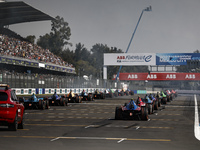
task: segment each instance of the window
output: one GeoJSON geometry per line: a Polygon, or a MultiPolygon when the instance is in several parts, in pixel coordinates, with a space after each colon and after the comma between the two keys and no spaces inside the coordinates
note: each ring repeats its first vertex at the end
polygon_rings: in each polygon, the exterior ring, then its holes
{"type": "Polygon", "coordinates": [[[7,101],[8,97],[7,93],[4,92],[0,92],[0,101],[7,101]]]}
{"type": "Polygon", "coordinates": [[[15,93],[15,91],[11,91],[11,98],[13,101],[17,101],[17,97],[15,93]]]}

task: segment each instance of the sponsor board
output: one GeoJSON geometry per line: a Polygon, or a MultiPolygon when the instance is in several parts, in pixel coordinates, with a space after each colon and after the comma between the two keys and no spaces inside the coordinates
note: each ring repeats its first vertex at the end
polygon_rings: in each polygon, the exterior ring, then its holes
{"type": "MultiPolygon", "coordinates": [[[[119,76],[119,80],[145,80],[143,81],[148,80],[163,80],[161,81],[166,80],[166,81],[169,80],[200,80],[200,73],[149,73],[151,74],[145,73],[120,73],[119,76]]],[[[115,78],[112,79],[115,80],[115,78]]]]}
{"type": "Polygon", "coordinates": [[[155,65],[156,63],[156,57],[154,53],[105,53],[104,56],[104,65],[107,66],[119,66],[124,65],[124,66],[141,65],[155,65]]]}
{"type": "Polygon", "coordinates": [[[156,65],[187,65],[187,61],[196,60],[200,60],[200,53],[157,53],[156,56],[156,65]]]}
{"type": "Polygon", "coordinates": [[[199,61],[200,59],[200,53],[104,53],[104,66],[133,66],[138,65],[142,66],[147,65],[147,66],[154,65],[187,65],[187,61],[195,61],[195,60],[199,61]]]}

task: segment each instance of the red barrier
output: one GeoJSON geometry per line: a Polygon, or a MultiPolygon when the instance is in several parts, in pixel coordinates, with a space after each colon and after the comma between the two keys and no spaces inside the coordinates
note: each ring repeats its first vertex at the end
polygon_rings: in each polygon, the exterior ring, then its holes
{"type": "MultiPolygon", "coordinates": [[[[145,73],[120,73],[119,76],[119,80],[163,80],[161,81],[166,80],[166,81],[169,80],[200,80],[200,73],[149,73],[151,74],[145,73]]],[[[115,78],[112,79],[115,80],[115,78]]]]}

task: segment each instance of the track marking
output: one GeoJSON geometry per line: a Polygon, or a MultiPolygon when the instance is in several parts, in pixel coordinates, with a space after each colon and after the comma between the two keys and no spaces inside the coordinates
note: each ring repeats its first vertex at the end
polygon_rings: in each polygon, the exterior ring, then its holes
{"type": "Polygon", "coordinates": [[[172,105],[174,106],[170,105],[171,106],[167,105],[165,107],[173,108],[171,107],[176,108],[193,108],[195,106],[184,106],[172,105]]]}
{"type": "Polygon", "coordinates": [[[120,140],[116,143],[121,143],[123,141],[127,139],[125,138],[124,138],[120,140]]]}
{"type": "Polygon", "coordinates": [[[64,120],[51,120],[39,119],[26,119],[26,121],[36,121],[41,122],[39,121],[52,122],[60,122],[64,120]]]}
{"type": "Polygon", "coordinates": [[[200,139],[200,126],[199,121],[198,110],[198,106],[197,101],[196,94],[194,95],[195,107],[195,115],[194,128],[194,132],[195,136],[199,141],[200,139]]]}
{"type": "Polygon", "coordinates": [[[53,141],[52,142],[56,140],[63,139],[74,139],[89,140],[116,140],[118,144],[119,143],[123,141],[150,141],[154,142],[152,141],[159,142],[169,142],[172,140],[168,139],[135,139],[121,138],[113,138],[99,137],[55,137],[57,138],[53,138],[53,139],[49,141],[53,141]]]}
{"type": "Polygon", "coordinates": [[[162,121],[180,121],[177,119],[153,119],[151,120],[162,121]]]}
{"type": "Polygon", "coordinates": [[[172,127],[154,127],[144,126],[139,127],[145,129],[145,128],[156,129],[175,129],[172,127]]]}
{"type": "Polygon", "coordinates": [[[141,126],[136,126],[136,130],[138,130],[140,127],[141,126]]]}
{"type": "Polygon", "coordinates": [[[14,136],[10,135],[12,136],[0,136],[0,137],[7,138],[37,138],[35,139],[40,138],[38,139],[42,138],[49,139],[54,139],[58,137],[48,136],[14,136]]]}
{"type": "MultiPolygon", "coordinates": [[[[170,114],[166,113],[164,114],[159,114],[159,115],[172,116],[178,116],[182,114],[170,114]]],[[[158,114],[157,113],[157,115],[158,115],[158,114]]]]}
{"type": "Polygon", "coordinates": [[[51,142],[58,140],[59,140],[59,137],[52,139],[51,142]]]}
{"type": "Polygon", "coordinates": [[[18,129],[16,130],[25,131],[29,131],[29,129],[18,129]]]}
{"type": "Polygon", "coordinates": [[[24,125],[31,126],[53,126],[66,127],[84,127],[88,125],[69,125],[55,124],[26,124],[24,125]]]}

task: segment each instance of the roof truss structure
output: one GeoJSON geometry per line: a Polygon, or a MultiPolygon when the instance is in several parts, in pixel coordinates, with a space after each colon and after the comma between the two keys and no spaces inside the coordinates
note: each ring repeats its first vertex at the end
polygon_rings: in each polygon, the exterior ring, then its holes
{"type": "Polygon", "coordinates": [[[25,3],[21,1],[18,2],[1,2],[0,5],[0,27],[1,27],[13,24],[29,22],[37,21],[52,20],[56,19],[40,11],[25,3]]]}

